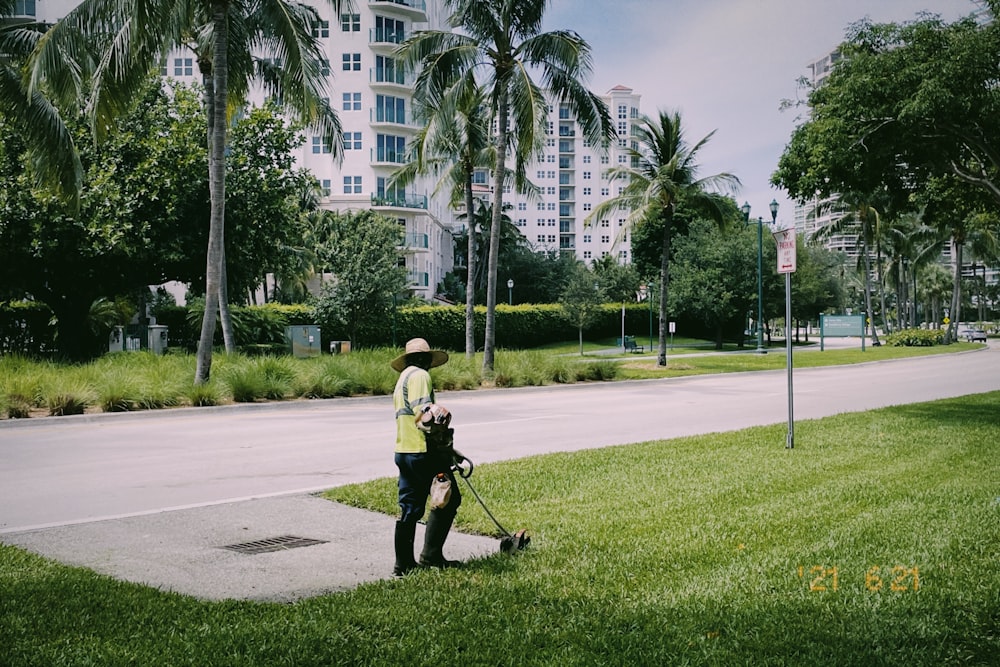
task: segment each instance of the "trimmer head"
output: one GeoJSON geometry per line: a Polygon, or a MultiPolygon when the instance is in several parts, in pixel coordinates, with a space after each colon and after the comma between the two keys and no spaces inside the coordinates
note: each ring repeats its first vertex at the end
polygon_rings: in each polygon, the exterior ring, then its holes
{"type": "Polygon", "coordinates": [[[526,549],[531,540],[525,529],[521,529],[513,534],[508,535],[501,539],[500,548],[502,553],[512,554],[518,551],[526,549]]]}

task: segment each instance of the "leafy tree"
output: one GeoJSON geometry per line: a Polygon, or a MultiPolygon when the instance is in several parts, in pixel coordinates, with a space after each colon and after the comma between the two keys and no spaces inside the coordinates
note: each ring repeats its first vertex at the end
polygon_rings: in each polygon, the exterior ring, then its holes
{"type": "Polygon", "coordinates": [[[594,323],[600,315],[603,296],[595,275],[580,262],[575,262],[568,283],[559,299],[562,316],[578,329],[580,355],[583,356],[583,331],[594,323]]]}
{"type": "Polygon", "coordinates": [[[739,186],[739,179],[727,173],[698,178],[697,156],[714,132],[690,147],[684,138],[680,114],[661,111],[657,119],[644,117],[636,131],[635,139],[639,147],[629,151],[633,166],[616,166],[609,171],[611,180],[626,180],[623,192],[596,207],[587,220],[597,220],[615,211],[626,211],[626,229],[657,220],[663,225],[659,273],[660,284],[658,366],[666,366],[666,342],[669,265],[671,252],[671,239],[674,232],[674,213],[681,202],[693,212],[722,224],[725,218],[724,198],[710,191],[716,189],[732,192],[739,186]]]}
{"type": "Polygon", "coordinates": [[[201,273],[194,251],[206,238],[204,225],[208,212],[208,196],[205,178],[190,178],[204,167],[204,119],[198,99],[189,91],[179,88],[168,94],[158,81],[150,81],[141,99],[117,121],[111,139],[96,147],[87,138],[87,129],[82,117],[68,120],[81,149],[85,178],[79,208],[45,189],[34,189],[23,158],[27,148],[18,127],[0,123],[0,255],[0,283],[47,304],[55,315],[60,354],[71,359],[84,359],[100,351],[100,344],[86,324],[93,303],[102,296],[110,300],[150,284],[189,279],[201,273]]]}
{"type": "Polygon", "coordinates": [[[674,243],[670,303],[671,312],[687,315],[705,325],[714,335],[716,349],[721,349],[728,330],[740,330],[739,340],[742,345],[744,316],[756,305],[756,270],[757,242],[756,233],[747,228],[735,226],[723,232],[711,221],[699,219],[692,222],[688,234],[676,238],[674,243]]]}
{"type": "MultiPolygon", "coordinates": [[[[60,103],[83,98],[82,82],[89,82],[91,127],[98,139],[102,139],[110,120],[121,112],[150,71],[157,69],[164,53],[175,47],[192,45],[206,76],[206,100],[209,112],[208,166],[211,209],[206,267],[206,303],[198,349],[195,384],[209,380],[216,315],[226,294],[224,241],[227,133],[232,114],[245,101],[252,81],[261,81],[267,91],[283,101],[287,108],[328,137],[332,146],[339,146],[340,123],[326,100],[325,81],[318,68],[322,49],[310,30],[318,15],[306,4],[276,0],[242,3],[231,0],[160,0],[138,3],[127,0],[84,0],[39,40],[31,65],[31,85],[45,84],[60,103]],[[254,56],[260,53],[282,53],[282,68],[254,56]]],[[[330,4],[339,12],[341,0],[330,0],[330,4]]]]}
{"type": "Polygon", "coordinates": [[[478,85],[478,77],[482,77],[497,127],[493,190],[494,202],[487,268],[487,296],[483,370],[486,375],[494,373],[495,313],[504,180],[506,176],[508,150],[513,150],[518,171],[542,150],[546,128],[547,97],[532,75],[539,77],[543,87],[573,113],[585,136],[595,144],[614,137],[614,129],[604,102],[584,87],[582,81],[590,72],[590,48],[580,36],[570,31],[540,32],[547,0],[445,0],[451,12],[451,25],[459,31],[421,31],[403,45],[399,55],[410,66],[422,65],[416,84],[420,99],[441,99],[447,89],[456,86],[470,89],[478,85]]]}
{"type": "Polygon", "coordinates": [[[385,321],[390,316],[393,296],[406,288],[406,270],[399,265],[400,228],[397,223],[369,210],[353,213],[324,212],[325,238],[321,252],[321,261],[333,274],[333,280],[324,286],[316,308],[320,321],[336,322],[344,328],[355,345],[361,344],[359,334],[365,328],[385,321]]]}

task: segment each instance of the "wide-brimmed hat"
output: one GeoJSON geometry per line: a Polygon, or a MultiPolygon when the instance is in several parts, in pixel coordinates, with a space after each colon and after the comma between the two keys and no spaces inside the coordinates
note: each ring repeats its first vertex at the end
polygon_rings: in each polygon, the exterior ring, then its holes
{"type": "Polygon", "coordinates": [[[415,338],[408,341],[405,346],[405,352],[390,363],[391,367],[398,372],[403,371],[409,364],[409,356],[413,354],[424,353],[429,353],[431,357],[430,369],[439,366],[447,362],[449,358],[449,354],[441,350],[432,350],[426,340],[422,338],[415,338]]]}

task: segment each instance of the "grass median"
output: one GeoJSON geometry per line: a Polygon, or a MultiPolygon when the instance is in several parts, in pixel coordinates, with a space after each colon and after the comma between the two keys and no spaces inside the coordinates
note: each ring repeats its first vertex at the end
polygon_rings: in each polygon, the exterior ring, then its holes
{"type": "MultiPolygon", "coordinates": [[[[207,602],[119,582],[83,570],[61,566],[8,546],[0,547],[0,626],[4,635],[3,662],[10,665],[350,665],[659,665],[676,664],[901,665],[994,664],[1000,649],[1000,419],[1000,392],[797,422],[795,451],[784,449],[785,425],[570,453],[551,454],[477,467],[473,482],[504,526],[529,528],[534,538],[528,550],[513,557],[499,554],[447,571],[425,571],[290,605],[241,602],[207,602]]],[[[394,478],[331,489],[328,498],[388,513],[396,512],[394,478]]],[[[494,535],[493,525],[468,493],[458,518],[459,529],[494,535]]]]}
{"type": "MultiPolygon", "coordinates": [[[[305,359],[281,356],[216,355],[210,382],[194,386],[195,357],[189,354],[154,355],[144,352],[114,353],[87,364],[65,364],[31,360],[9,355],[0,357],[0,419],[159,409],[178,407],[391,394],[397,375],[388,365],[400,350],[376,349],[305,359]]],[[[495,372],[491,378],[483,377],[481,353],[470,358],[454,352],[449,363],[432,371],[436,388],[443,390],[469,390],[484,387],[510,388],[593,381],[655,378],[785,368],[785,354],[777,349],[766,355],[743,352],[687,356],[684,352],[712,352],[695,341],[686,340],[675,350],[670,350],[667,367],[657,367],[655,354],[616,356],[605,354],[615,339],[588,344],[589,353],[582,357],[571,352],[568,345],[532,350],[498,350],[495,361],[495,372]]],[[[982,344],[958,343],[947,346],[924,347],[879,347],[866,350],[837,349],[820,352],[814,346],[796,348],[795,367],[839,365],[963,351],[984,348],[982,344]]]]}

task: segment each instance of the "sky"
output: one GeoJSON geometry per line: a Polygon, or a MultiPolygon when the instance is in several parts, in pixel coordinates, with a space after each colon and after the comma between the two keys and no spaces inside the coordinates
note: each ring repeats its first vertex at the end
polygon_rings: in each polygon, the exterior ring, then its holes
{"type": "Polygon", "coordinates": [[[752,217],[770,218],[768,206],[773,198],[779,202],[778,229],[794,224],[794,204],[783,191],[770,186],[770,177],[804,109],[780,110],[782,99],[804,99],[806,93],[797,86],[798,78],[810,75],[808,64],[832,51],[844,38],[848,25],[866,16],[876,22],[901,22],[915,19],[920,12],[932,12],[948,22],[967,15],[979,8],[973,0],[551,0],[545,19],[544,30],[569,29],[577,32],[592,46],[593,70],[588,86],[599,95],[621,84],[641,95],[640,112],[654,117],[660,110],[679,110],[688,144],[693,144],[714,131],[712,138],[700,153],[701,177],[726,172],[736,175],[743,184],[736,201],[750,203],[752,217]]]}

